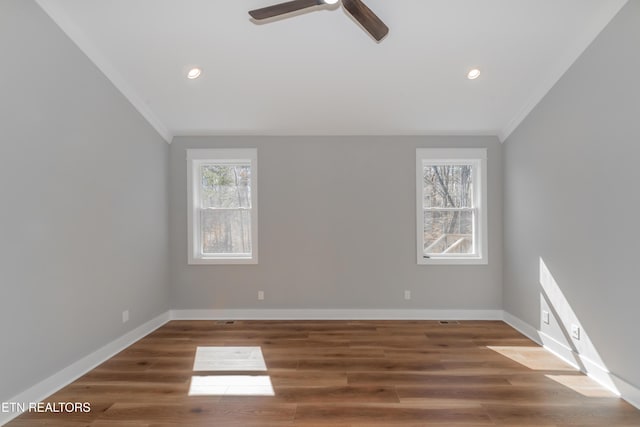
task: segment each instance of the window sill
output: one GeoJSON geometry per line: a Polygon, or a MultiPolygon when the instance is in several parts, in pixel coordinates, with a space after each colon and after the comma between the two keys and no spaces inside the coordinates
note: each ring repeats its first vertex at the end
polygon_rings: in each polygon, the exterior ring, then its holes
{"type": "Polygon", "coordinates": [[[422,258],[418,260],[417,264],[420,265],[488,265],[488,261],[487,257],[479,258],[422,258]]]}
{"type": "Polygon", "coordinates": [[[258,264],[258,261],[256,257],[252,258],[191,258],[187,261],[189,265],[228,265],[251,264],[258,264]]]}

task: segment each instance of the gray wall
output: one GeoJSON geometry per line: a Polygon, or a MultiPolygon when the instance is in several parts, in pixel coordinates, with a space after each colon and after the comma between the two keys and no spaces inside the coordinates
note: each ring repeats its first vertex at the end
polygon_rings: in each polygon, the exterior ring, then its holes
{"type": "Polygon", "coordinates": [[[132,329],[168,309],[168,215],[167,178],[168,146],[125,99],[34,2],[22,0],[1,0],[0,5],[0,240],[0,323],[2,330],[0,341],[0,401],[5,401],[132,329]],[[131,321],[123,325],[120,314],[126,309],[130,310],[131,321]]]}
{"type": "Polygon", "coordinates": [[[176,137],[171,144],[170,167],[171,307],[175,309],[308,309],[500,309],[502,304],[501,146],[495,137],[176,137]],[[489,251],[489,266],[417,266],[415,258],[415,147],[488,147],[489,251]],[[259,176],[259,265],[187,266],[187,239],[186,148],[257,147],[259,176]],[[412,301],[403,300],[404,289],[412,290],[412,301]],[[257,290],[265,290],[265,301],[257,301],[257,290]]]}
{"type": "Polygon", "coordinates": [[[504,198],[505,238],[504,305],[507,311],[594,361],[600,361],[613,373],[640,387],[638,312],[640,297],[638,258],[640,193],[637,188],[640,181],[640,84],[638,80],[640,61],[640,1],[630,1],[507,141],[504,148],[504,198]],[[559,287],[551,297],[541,286],[539,274],[540,258],[559,287]],[[593,346],[565,338],[572,321],[579,322],[593,346]],[[550,305],[554,315],[550,326],[540,324],[540,309],[550,305]]]}

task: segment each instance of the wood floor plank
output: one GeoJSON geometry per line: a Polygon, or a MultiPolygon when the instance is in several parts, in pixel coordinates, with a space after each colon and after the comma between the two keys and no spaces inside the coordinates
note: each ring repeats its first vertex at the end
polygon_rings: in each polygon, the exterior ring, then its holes
{"type": "MultiPolygon", "coordinates": [[[[54,420],[51,416],[46,419],[34,419],[22,416],[18,419],[14,420],[10,423],[10,427],[85,427],[89,425],[93,425],[92,421],[73,420],[61,417],[56,417],[54,420]]],[[[136,424],[141,427],[145,427],[145,424],[136,424]]]]}
{"type": "Polygon", "coordinates": [[[640,411],[611,394],[501,321],[464,321],[442,324],[437,321],[379,321],[171,321],[49,397],[50,402],[91,402],[91,412],[70,414],[26,413],[9,423],[9,427],[29,426],[158,427],[220,426],[225,427],[281,427],[448,426],[575,427],[580,425],[617,427],[640,426],[640,411]],[[197,348],[211,359],[208,364],[194,364],[197,348]],[[201,347],[260,347],[261,352],[252,349],[205,349],[201,347]],[[261,353],[265,365],[252,361],[261,353]],[[215,360],[214,354],[226,354],[225,360],[215,360]]]}
{"type": "Polygon", "coordinates": [[[225,396],[221,398],[221,403],[229,402],[245,404],[252,401],[263,401],[276,400],[285,403],[316,403],[318,402],[336,404],[334,403],[401,403],[394,387],[364,386],[331,386],[327,387],[307,386],[301,386],[297,387],[275,387],[275,397],[258,397],[248,398],[245,396],[225,396]]]}
{"type": "Polygon", "coordinates": [[[380,349],[373,349],[363,348],[363,349],[344,347],[338,348],[327,346],[325,347],[316,347],[300,348],[293,352],[289,349],[285,348],[264,348],[262,349],[265,360],[277,359],[281,360],[286,359],[291,359],[296,360],[316,358],[349,358],[353,359],[362,358],[385,358],[386,354],[384,350],[380,349]]]}
{"type": "Polygon", "coordinates": [[[485,405],[488,415],[498,424],[512,426],[524,423],[534,423],[542,426],[558,424],[564,424],[588,426],[603,426],[640,425],[640,412],[629,405],[624,405],[617,399],[609,404],[585,405],[578,404],[572,405],[549,405],[545,406],[527,405],[485,405]]]}
{"type": "Polygon", "coordinates": [[[347,386],[348,380],[346,372],[308,371],[310,370],[299,370],[295,371],[282,371],[269,373],[274,388],[281,387],[288,387],[317,386],[325,387],[342,386],[347,386]]]}
{"type": "MultiPolygon", "coordinates": [[[[527,386],[495,385],[488,387],[460,387],[454,388],[431,385],[425,385],[418,387],[396,386],[397,393],[402,403],[415,402],[427,403],[432,400],[466,402],[478,404],[486,404],[491,403],[500,404],[506,401],[519,405],[543,406],[547,405],[551,406],[574,405],[584,402],[583,396],[573,390],[566,388],[551,389],[527,386]]],[[[611,393],[609,398],[591,399],[592,403],[610,405],[612,400],[619,401],[611,393]]]]}
{"type": "Polygon", "coordinates": [[[444,366],[439,362],[435,362],[432,360],[393,360],[388,358],[372,359],[354,359],[345,357],[345,358],[304,359],[299,362],[298,369],[303,370],[309,369],[314,370],[332,371],[367,372],[411,371],[422,372],[438,370],[444,370],[444,366]]]}
{"type": "Polygon", "coordinates": [[[171,402],[184,397],[188,393],[189,385],[186,383],[134,383],[132,382],[124,384],[120,383],[108,383],[88,384],[81,382],[75,382],[52,395],[49,399],[53,401],[74,402],[81,402],[88,401],[93,403],[98,402],[110,402],[114,403],[119,401],[134,402],[171,402]]]}
{"type": "Polygon", "coordinates": [[[329,425],[334,421],[386,425],[408,423],[420,423],[424,425],[441,424],[457,425],[462,426],[466,424],[480,424],[489,425],[493,423],[483,408],[428,409],[411,407],[393,406],[344,405],[328,407],[324,405],[309,405],[303,404],[298,406],[295,418],[298,422],[310,421],[317,422],[323,421],[329,425]]]}
{"type": "MultiPolygon", "coordinates": [[[[90,412],[27,412],[22,415],[8,424],[12,426],[39,426],[50,425],[69,426],[73,427],[77,425],[87,425],[99,418],[103,414],[112,406],[112,402],[91,402],[90,412]]],[[[47,399],[43,402],[56,402],[56,400],[51,399],[47,399]]]]}
{"type": "Polygon", "coordinates": [[[398,386],[403,385],[414,385],[419,386],[425,384],[437,385],[443,387],[487,386],[510,384],[506,378],[498,377],[490,377],[462,375],[437,375],[406,373],[349,373],[347,376],[349,385],[394,385],[398,386]]]}
{"type": "Polygon", "coordinates": [[[219,425],[228,425],[233,423],[252,422],[284,422],[293,420],[296,410],[296,405],[283,403],[255,405],[249,406],[242,404],[221,404],[217,402],[193,402],[190,400],[173,404],[151,404],[119,403],[113,404],[100,418],[104,420],[115,421],[138,421],[150,423],[157,422],[168,422],[176,424],[194,422],[210,422],[214,420],[219,425]]]}

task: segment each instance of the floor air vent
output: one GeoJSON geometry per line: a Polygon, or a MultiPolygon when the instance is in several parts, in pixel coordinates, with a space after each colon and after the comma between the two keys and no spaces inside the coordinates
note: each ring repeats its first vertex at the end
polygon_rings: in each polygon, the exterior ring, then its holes
{"type": "Polygon", "coordinates": [[[438,322],[441,325],[460,324],[460,322],[456,320],[442,320],[438,322]]]}

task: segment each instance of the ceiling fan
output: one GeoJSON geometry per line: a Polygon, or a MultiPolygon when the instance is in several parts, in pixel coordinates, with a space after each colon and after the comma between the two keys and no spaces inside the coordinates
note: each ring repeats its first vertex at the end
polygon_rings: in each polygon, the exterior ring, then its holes
{"type": "MultiPolygon", "coordinates": [[[[343,8],[378,42],[386,36],[389,30],[387,26],[360,0],[341,0],[343,8]]],[[[340,0],[294,0],[258,9],[249,11],[249,15],[253,18],[258,21],[267,19],[309,8],[326,4],[331,5],[335,4],[340,0]]]]}

